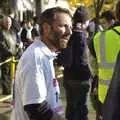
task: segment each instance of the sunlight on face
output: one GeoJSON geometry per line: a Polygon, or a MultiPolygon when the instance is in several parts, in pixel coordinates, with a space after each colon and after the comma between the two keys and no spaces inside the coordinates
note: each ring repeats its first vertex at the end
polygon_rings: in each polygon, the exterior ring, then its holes
{"type": "Polygon", "coordinates": [[[12,21],[10,17],[4,16],[3,21],[3,25],[6,29],[10,29],[11,25],[12,25],[12,21]]]}
{"type": "Polygon", "coordinates": [[[57,13],[55,17],[55,21],[53,23],[51,27],[51,30],[49,34],[50,40],[51,42],[54,46],[55,47],[58,49],[63,49],[67,47],[67,44],[72,33],[72,22],[71,18],[68,14],[62,13],[57,13]]]}

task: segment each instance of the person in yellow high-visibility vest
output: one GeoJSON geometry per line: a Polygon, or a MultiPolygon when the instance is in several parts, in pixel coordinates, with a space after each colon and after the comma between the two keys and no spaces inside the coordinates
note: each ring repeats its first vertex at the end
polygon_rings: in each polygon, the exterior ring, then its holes
{"type": "MultiPolygon", "coordinates": [[[[118,22],[116,22],[110,30],[103,31],[96,34],[93,41],[90,42],[89,47],[92,54],[96,59],[96,61],[98,65],[98,76],[99,80],[98,85],[98,98],[100,105],[100,116],[103,116],[101,115],[102,111],[102,106],[105,100],[106,96],[111,80],[113,74],[114,68],[116,61],[117,56],[120,50],[120,32],[119,34],[120,28],[120,16],[118,11],[120,11],[120,1],[118,4],[119,8],[118,6],[116,10],[116,15],[118,22]]],[[[98,120],[102,120],[101,118],[98,120]]]]}

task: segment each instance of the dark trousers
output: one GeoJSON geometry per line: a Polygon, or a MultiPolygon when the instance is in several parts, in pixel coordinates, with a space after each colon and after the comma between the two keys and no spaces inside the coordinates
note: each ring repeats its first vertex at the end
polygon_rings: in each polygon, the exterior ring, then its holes
{"type": "Polygon", "coordinates": [[[88,105],[87,105],[89,94],[90,85],[90,81],[89,80],[81,82],[80,81],[68,80],[64,80],[64,86],[66,94],[66,103],[67,101],[66,110],[66,119],[69,120],[88,120],[88,105]]]}
{"type": "Polygon", "coordinates": [[[2,91],[3,95],[7,95],[11,94],[11,85],[12,83],[10,75],[10,65],[11,64],[7,63],[1,66],[1,79],[2,91]]]}

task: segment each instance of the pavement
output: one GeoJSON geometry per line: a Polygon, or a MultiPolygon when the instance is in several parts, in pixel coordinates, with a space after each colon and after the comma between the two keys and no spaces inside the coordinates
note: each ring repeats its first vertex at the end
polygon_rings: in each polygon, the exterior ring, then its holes
{"type": "Polygon", "coordinates": [[[1,87],[0,85],[0,120],[9,120],[10,118],[11,109],[10,100],[9,98],[11,98],[9,94],[9,96],[4,96],[1,94],[2,92],[1,87]]]}
{"type": "Polygon", "coordinates": [[[0,105],[0,120],[9,120],[10,119],[10,115],[11,109],[10,104],[6,102],[1,102],[0,105]]]}

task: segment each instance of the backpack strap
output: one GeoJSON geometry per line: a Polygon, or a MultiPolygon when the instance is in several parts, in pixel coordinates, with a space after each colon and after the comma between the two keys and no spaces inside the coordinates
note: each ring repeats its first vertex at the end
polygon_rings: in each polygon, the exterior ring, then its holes
{"type": "Polygon", "coordinates": [[[120,34],[120,32],[113,28],[111,29],[118,34],[119,36],[120,34]]]}

